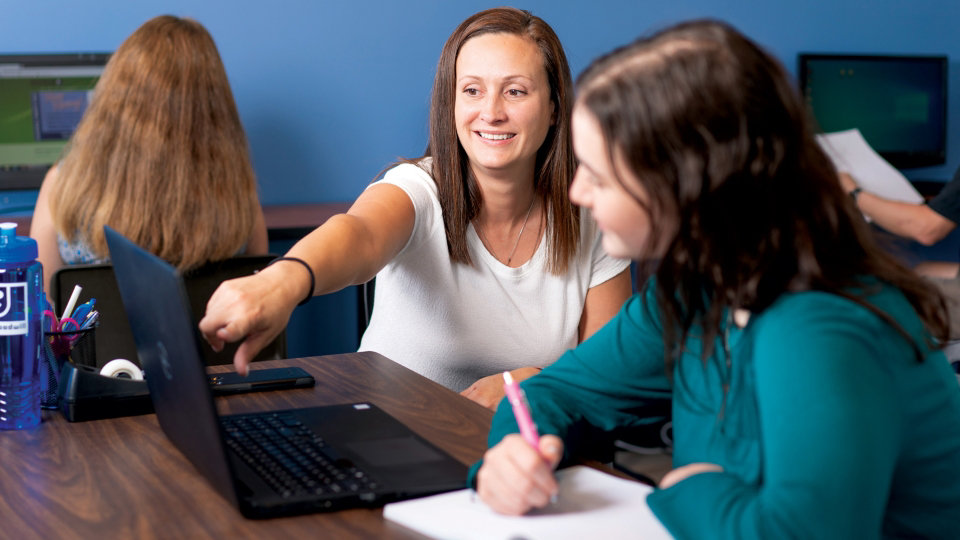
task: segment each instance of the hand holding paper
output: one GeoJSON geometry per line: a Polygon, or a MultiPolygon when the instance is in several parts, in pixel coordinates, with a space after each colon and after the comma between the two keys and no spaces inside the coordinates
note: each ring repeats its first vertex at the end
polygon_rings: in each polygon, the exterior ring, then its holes
{"type": "Polygon", "coordinates": [[[817,141],[834,164],[838,171],[850,174],[861,188],[880,197],[892,200],[911,203],[923,203],[923,197],[904,176],[872,149],[857,128],[839,132],[817,135],[817,141]]]}

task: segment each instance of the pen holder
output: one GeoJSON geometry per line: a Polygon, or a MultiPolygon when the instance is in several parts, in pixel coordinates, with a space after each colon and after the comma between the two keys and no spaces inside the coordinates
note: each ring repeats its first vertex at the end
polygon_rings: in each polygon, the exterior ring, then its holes
{"type": "Polygon", "coordinates": [[[41,407],[48,409],[56,409],[58,401],[58,390],[60,373],[65,363],[71,362],[77,365],[90,366],[96,367],[95,326],[89,328],[73,331],[54,332],[50,331],[44,333],[44,359],[46,375],[42,380],[41,391],[41,407]]]}

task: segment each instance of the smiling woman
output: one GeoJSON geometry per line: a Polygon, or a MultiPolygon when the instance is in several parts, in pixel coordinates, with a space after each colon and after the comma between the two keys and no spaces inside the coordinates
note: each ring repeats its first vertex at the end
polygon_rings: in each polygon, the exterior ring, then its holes
{"type": "Polygon", "coordinates": [[[323,294],[376,277],[375,308],[359,349],[376,351],[490,408],[503,398],[502,371],[510,371],[516,380],[525,380],[598,329],[617,312],[631,291],[628,262],[604,254],[594,222],[566,198],[575,168],[569,133],[572,83],[564,52],[554,32],[543,20],[519,9],[499,8],[477,13],[459,25],[443,47],[434,81],[429,122],[429,139],[425,155],[399,163],[364,191],[346,214],[334,216],[287,253],[308,263],[316,288],[301,264],[275,264],[256,275],[225,283],[212,298],[200,328],[215,348],[227,341],[245,340],[234,361],[239,371],[245,371],[251,355],[283,328],[296,303],[309,294],[323,294]]]}
{"type": "Polygon", "coordinates": [[[500,261],[511,267],[513,261],[528,261],[538,246],[545,215],[535,196],[533,182],[537,154],[553,121],[553,106],[542,58],[535,43],[525,37],[506,33],[478,35],[464,44],[456,63],[457,89],[455,104],[455,122],[460,143],[468,157],[470,169],[486,202],[472,223],[488,251],[500,261]],[[522,202],[524,198],[531,200],[521,223],[514,202],[522,202]],[[497,226],[497,209],[507,218],[505,225],[497,226]],[[526,227],[536,207],[537,211],[531,228],[526,227]],[[496,209],[497,202],[504,208],[496,209]]]}
{"type": "MultiPolygon", "coordinates": [[[[525,37],[504,33],[479,35],[464,44],[457,60],[457,92],[455,104],[455,122],[460,143],[469,160],[471,170],[481,186],[502,179],[506,181],[533,178],[536,155],[553,123],[553,104],[542,58],[535,43],[525,37]]],[[[527,189],[532,200],[533,187],[531,182],[527,189]]]]}

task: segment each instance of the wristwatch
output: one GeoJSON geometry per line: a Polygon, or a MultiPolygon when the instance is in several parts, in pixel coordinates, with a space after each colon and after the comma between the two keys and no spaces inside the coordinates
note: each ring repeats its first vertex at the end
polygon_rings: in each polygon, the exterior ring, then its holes
{"type": "Polygon", "coordinates": [[[853,200],[856,203],[858,195],[859,195],[862,190],[860,186],[856,187],[852,190],[848,192],[848,194],[853,200]]]}

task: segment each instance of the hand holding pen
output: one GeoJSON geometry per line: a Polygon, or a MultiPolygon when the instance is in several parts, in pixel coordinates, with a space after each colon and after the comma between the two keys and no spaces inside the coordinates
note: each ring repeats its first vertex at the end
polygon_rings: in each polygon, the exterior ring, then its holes
{"type": "Polygon", "coordinates": [[[477,477],[478,496],[494,511],[510,515],[521,515],[532,509],[545,507],[555,499],[558,493],[558,487],[553,471],[562,458],[564,445],[561,439],[553,435],[539,436],[522,391],[509,373],[504,373],[504,389],[513,409],[521,433],[508,435],[499,443],[487,451],[477,477]]]}
{"type": "MultiPolygon", "coordinates": [[[[532,416],[531,411],[524,392],[513,378],[509,371],[505,371],[503,375],[504,381],[504,390],[523,438],[530,446],[534,450],[540,454],[548,464],[555,468],[562,457],[562,441],[556,437],[551,437],[559,441],[559,447],[552,441],[548,441],[549,443],[545,449],[532,416]]],[[[555,502],[556,494],[552,494],[550,502],[555,502]]]]}

